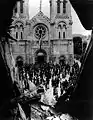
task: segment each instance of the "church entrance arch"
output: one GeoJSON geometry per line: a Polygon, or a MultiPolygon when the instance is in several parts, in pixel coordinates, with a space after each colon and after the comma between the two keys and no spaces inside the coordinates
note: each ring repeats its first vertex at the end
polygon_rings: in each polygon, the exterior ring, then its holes
{"type": "Polygon", "coordinates": [[[18,67],[22,67],[23,65],[23,57],[22,56],[18,56],[16,59],[16,66],[18,67]]]}
{"type": "Polygon", "coordinates": [[[63,65],[67,64],[66,63],[66,59],[64,55],[61,55],[59,58],[59,63],[63,65]]]}
{"type": "Polygon", "coordinates": [[[41,49],[40,49],[36,51],[35,56],[35,63],[38,63],[39,64],[47,62],[47,54],[45,50],[41,49]]]}

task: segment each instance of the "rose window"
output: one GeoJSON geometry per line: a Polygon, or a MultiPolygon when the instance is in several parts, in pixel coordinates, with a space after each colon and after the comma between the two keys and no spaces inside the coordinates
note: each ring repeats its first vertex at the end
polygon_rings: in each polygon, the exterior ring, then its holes
{"type": "Polygon", "coordinates": [[[46,27],[43,25],[38,25],[35,29],[35,37],[38,39],[45,38],[46,34],[46,27]]]}

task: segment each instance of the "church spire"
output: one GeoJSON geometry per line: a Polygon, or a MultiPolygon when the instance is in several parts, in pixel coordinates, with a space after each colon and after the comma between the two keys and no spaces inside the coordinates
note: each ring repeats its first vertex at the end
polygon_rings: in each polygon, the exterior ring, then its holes
{"type": "Polygon", "coordinates": [[[40,0],[40,13],[42,10],[42,0],[40,0]]]}

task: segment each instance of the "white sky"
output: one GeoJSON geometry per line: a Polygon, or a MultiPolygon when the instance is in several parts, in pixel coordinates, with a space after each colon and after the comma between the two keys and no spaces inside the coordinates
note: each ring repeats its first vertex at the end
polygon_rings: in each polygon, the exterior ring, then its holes
{"type": "MultiPolygon", "coordinates": [[[[73,22],[72,29],[73,35],[75,33],[80,34],[87,35],[91,34],[91,31],[89,31],[85,30],[80,21],[76,13],[72,7],[72,18],[73,22]]],[[[31,18],[37,14],[39,10],[40,6],[40,0],[29,0],[29,8],[30,18],[31,18]]],[[[42,0],[42,12],[49,17],[50,13],[50,6],[49,8],[50,4],[49,6],[49,0],[42,0]]]]}

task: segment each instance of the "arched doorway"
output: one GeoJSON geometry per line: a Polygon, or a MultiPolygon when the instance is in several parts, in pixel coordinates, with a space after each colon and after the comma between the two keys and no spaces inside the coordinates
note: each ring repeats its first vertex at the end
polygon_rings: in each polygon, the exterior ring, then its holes
{"type": "Polygon", "coordinates": [[[61,55],[59,58],[59,63],[63,65],[67,64],[66,63],[66,59],[64,55],[61,55]]]}
{"type": "Polygon", "coordinates": [[[16,66],[18,67],[22,67],[23,65],[23,57],[22,56],[18,56],[16,59],[16,66]]]}
{"type": "Polygon", "coordinates": [[[74,54],[77,55],[81,56],[83,51],[83,49],[82,38],[78,36],[77,37],[73,37],[74,49],[74,54]]]}
{"type": "Polygon", "coordinates": [[[47,54],[45,50],[41,49],[40,49],[36,51],[35,59],[35,63],[38,63],[39,64],[47,62],[47,54]]]}

